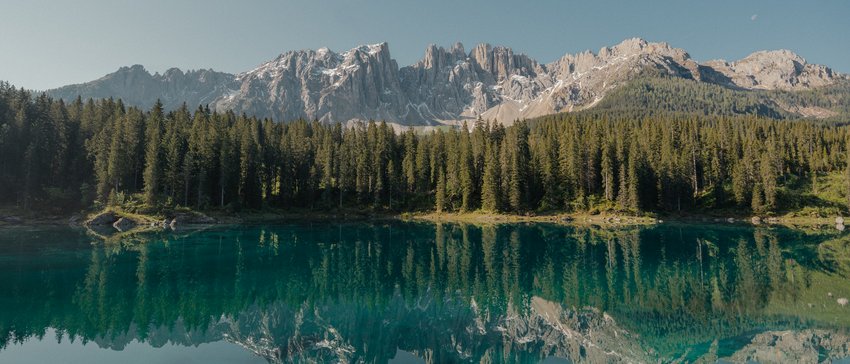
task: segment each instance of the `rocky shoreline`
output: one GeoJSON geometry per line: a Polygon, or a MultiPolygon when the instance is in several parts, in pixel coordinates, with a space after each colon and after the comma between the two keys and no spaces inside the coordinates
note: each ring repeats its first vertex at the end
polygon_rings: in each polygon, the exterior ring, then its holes
{"type": "Polygon", "coordinates": [[[763,226],[782,226],[790,228],[824,228],[845,231],[843,216],[823,217],[773,216],[769,217],[751,216],[722,217],[718,216],[639,216],[607,213],[597,214],[576,213],[516,215],[478,212],[464,213],[384,213],[342,212],[296,212],[266,211],[237,214],[208,214],[191,210],[150,215],[130,213],[108,209],[86,216],[80,213],[69,216],[46,216],[0,215],[0,226],[66,225],[85,228],[103,234],[120,233],[139,230],[166,229],[174,230],[195,226],[204,226],[220,224],[273,223],[296,221],[419,221],[439,223],[498,224],[523,223],[550,223],[568,225],[611,227],[644,226],[664,223],[744,225],[763,226]]]}
{"type": "Polygon", "coordinates": [[[107,210],[96,214],[85,221],[82,225],[88,229],[102,231],[112,228],[117,232],[126,232],[138,229],[152,228],[176,230],[187,226],[198,225],[209,225],[218,224],[217,220],[202,213],[192,211],[167,214],[161,218],[145,215],[123,213],[111,210],[107,210]]]}

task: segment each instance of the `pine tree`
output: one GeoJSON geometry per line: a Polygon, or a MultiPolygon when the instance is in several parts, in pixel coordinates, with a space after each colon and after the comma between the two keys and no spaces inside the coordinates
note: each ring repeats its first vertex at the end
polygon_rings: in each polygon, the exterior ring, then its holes
{"type": "Polygon", "coordinates": [[[844,144],[845,158],[845,169],[846,197],[849,210],[850,208],[850,137],[848,137],[844,144]]]}
{"type": "Polygon", "coordinates": [[[560,189],[563,193],[563,206],[568,209],[574,197],[573,193],[575,185],[575,173],[572,168],[574,164],[573,143],[572,135],[565,127],[565,132],[561,133],[558,140],[559,156],[558,164],[560,180],[561,185],[560,189]]]}
{"type": "Polygon", "coordinates": [[[130,156],[130,147],[125,141],[127,130],[130,129],[130,123],[126,115],[123,104],[119,102],[116,106],[116,110],[112,120],[112,127],[115,132],[111,133],[109,148],[107,154],[107,162],[106,179],[103,186],[102,195],[112,191],[116,192],[121,192],[124,186],[123,185],[129,174],[130,156]]]}
{"type": "Polygon", "coordinates": [[[482,181],[481,205],[483,210],[491,212],[495,212],[499,211],[500,202],[499,197],[499,181],[498,177],[499,173],[498,157],[499,153],[496,141],[489,141],[486,147],[486,157],[484,161],[484,172],[482,181]]]}
{"type": "Polygon", "coordinates": [[[328,132],[323,134],[322,139],[321,148],[319,152],[319,156],[321,165],[321,181],[319,187],[322,191],[322,199],[326,206],[330,206],[332,202],[334,185],[335,165],[335,149],[332,134],[328,132]]]}
{"type": "Polygon", "coordinates": [[[762,186],[759,184],[755,184],[753,187],[752,192],[751,207],[753,211],[757,213],[761,213],[765,212],[765,207],[764,203],[762,186]]]}
{"type": "Polygon", "coordinates": [[[415,134],[413,128],[408,128],[404,135],[404,155],[402,163],[402,173],[404,177],[405,187],[406,192],[409,194],[415,191],[417,186],[417,172],[416,168],[417,150],[417,139],[415,134]]]}
{"type": "Polygon", "coordinates": [[[393,211],[394,202],[394,198],[396,198],[396,191],[399,185],[399,179],[400,181],[398,170],[393,160],[389,160],[386,168],[387,178],[387,186],[388,184],[387,193],[388,209],[393,211]]]}
{"type": "Polygon", "coordinates": [[[46,100],[50,107],[50,113],[49,118],[52,137],[53,142],[51,147],[52,161],[49,167],[49,172],[51,183],[55,186],[68,187],[67,183],[73,180],[68,177],[74,172],[70,168],[73,159],[72,152],[72,144],[76,127],[70,118],[68,110],[63,100],[53,102],[46,100]]]}
{"type": "Polygon", "coordinates": [[[747,177],[746,168],[742,162],[737,162],[732,171],[732,191],[735,199],[739,205],[744,205],[750,196],[750,183],[747,177]]]}
{"type": "Polygon", "coordinates": [[[435,203],[435,209],[437,213],[441,213],[444,211],[446,199],[446,184],[445,171],[444,173],[441,168],[438,173],[438,177],[437,181],[435,203]]]}
{"type": "Polygon", "coordinates": [[[764,210],[770,211],[776,208],[777,188],[777,181],[773,159],[770,154],[770,152],[763,152],[760,164],[761,183],[764,196],[763,206],[764,210]]]}
{"type": "Polygon", "coordinates": [[[158,196],[163,176],[163,159],[161,143],[163,132],[163,105],[158,99],[148,116],[146,129],[147,135],[146,139],[147,143],[145,150],[145,168],[143,176],[145,203],[150,206],[154,205],[158,196]]]}
{"type": "Polygon", "coordinates": [[[165,179],[167,182],[168,195],[174,202],[183,200],[185,203],[185,199],[181,199],[183,191],[181,187],[184,180],[184,160],[187,149],[187,144],[186,129],[189,128],[191,117],[185,102],[179,109],[171,113],[167,118],[165,130],[165,179]]]}
{"type": "Polygon", "coordinates": [[[344,197],[351,191],[355,190],[356,173],[355,169],[356,165],[353,154],[356,133],[349,131],[342,135],[342,141],[339,147],[338,159],[339,165],[338,169],[339,171],[338,177],[339,193],[338,207],[342,209],[343,205],[344,197]]]}
{"type": "Polygon", "coordinates": [[[640,157],[635,143],[632,143],[629,153],[628,170],[627,169],[628,179],[627,206],[632,211],[636,212],[641,210],[642,204],[640,193],[641,189],[641,175],[639,163],[640,157]]]}
{"type": "Polygon", "coordinates": [[[123,141],[127,148],[128,174],[127,189],[133,193],[141,191],[143,184],[142,177],[143,177],[145,150],[145,115],[143,111],[134,107],[128,109],[125,127],[123,141]]]}
{"type": "Polygon", "coordinates": [[[241,205],[252,208],[258,208],[261,204],[261,187],[259,183],[258,157],[259,153],[256,141],[259,133],[259,128],[256,122],[251,122],[243,121],[240,133],[240,139],[239,144],[240,148],[239,179],[239,196],[241,205]]]}
{"type": "Polygon", "coordinates": [[[509,142],[503,150],[507,150],[505,160],[507,174],[509,177],[507,187],[507,191],[508,203],[512,211],[519,212],[524,210],[528,195],[527,191],[529,156],[528,136],[529,130],[525,121],[517,121],[512,128],[508,138],[509,142]]]}
{"type": "Polygon", "coordinates": [[[208,203],[209,197],[206,192],[206,187],[209,177],[209,168],[213,157],[208,138],[209,127],[208,116],[204,110],[200,108],[195,112],[191,126],[189,130],[188,149],[184,162],[184,204],[189,205],[190,188],[195,186],[195,205],[200,208],[208,203]]]}
{"type": "Polygon", "coordinates": [[[219,207],[224,207],[227,202],[232,200],[237,194],[234,190],[234,186],[238,185],[238,181],[235,177],[240,175],[240,155],[234,129],[231,125],[236,116],[231,112],[219,118],[215,126],[220,130],[217,134],[221,137],[220,144],[220,149],[218,165],[219,167],[219,177],[218,181],[219,193],[219,207]]]}
{"type": "Polygon", "coordinates": [[[461,192],[461,211],[471,211],[474,191],[473,170],[473,164],[472,147],[467,126],[465,122],[460,132],[459,149],[460,147],[459,164],[460,164],[458,169],[461,192]]]}
{"type": "Polygon", "coordinates": [[[628,209],[630,205],[629,200],[629,178],[627,174],[627,164],[621,161],[618,174],[619,178],[617,200],[617,204],[619,209],[623,210],[628,209]]]}
{"type": "Polygon", "coordinates": [[[418,142],[416,146],[416,162],[415,160],[416,180],[415,187],[417,192],[431,191],[430,190],[431,161],[429,152],[430,148],[427,140],[433,140],[433,138],[427,138],[418,142]]]}

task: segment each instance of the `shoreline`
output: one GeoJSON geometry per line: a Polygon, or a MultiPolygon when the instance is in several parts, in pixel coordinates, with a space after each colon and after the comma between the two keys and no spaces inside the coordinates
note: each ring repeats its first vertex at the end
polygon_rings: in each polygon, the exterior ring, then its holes
{"type": "Polygon", "coordinates": [[[522,215],[478,212],[460,213],[453,212],[445,213],[430,212],[428,213],[421,213],[402,215],[403,219],[418,221],[424,221],[436,223],[454,223],[487,224],[534,223],[551,223],[563,225],[585,226],[590,225],[619,226],[639,226],[652,225],[659,222],[658,218],[647,216],[640,216],[616,214],[559,213],[535,215],[522,215]]]}
{"type": "MultiPolygon", "coordinates": [[[[841,230],[836,223],[844,218],[840,216],[824,217],[807,217],[783,215],[775,217],[696,215],[647,215],[639,216],[627,214],[603,213],[599,214],[577,213],[527,214],[526,215],[491,213],[477,211],[464,213],[456,212],[410,212],[400,213],[372,212],[360,210],[334,211],[252,211],[240,213],[227,213],[220,211],[199,212],[191,210],[176,213],[180,215],[191,215],[213,220],[200,223],[191,221],[181,222],[181,227],[185,225],[227,225],[317,221],[360,222],[405,221],[491,225],[522,223],[546,223],[570,226],[622,227],[635,226],[647,226],[665,223],[767,226],[781,226],[794,229],[819,228],[826,227],[841,230]]],[[[126,217],[136,221],[136,229],[162,224],[166,217],[175,213],[157,213],[147,214],[131,213],[110,209],[105,209],[97,212],[77,213],[67,216],[52,215],[45,217],[38,216],[32,217],[0,216],[0,227],[29,226],[67,226],[88,228],[88,224],[95,217],[105,213],[113,213],[120,217],[126,217]]]]}

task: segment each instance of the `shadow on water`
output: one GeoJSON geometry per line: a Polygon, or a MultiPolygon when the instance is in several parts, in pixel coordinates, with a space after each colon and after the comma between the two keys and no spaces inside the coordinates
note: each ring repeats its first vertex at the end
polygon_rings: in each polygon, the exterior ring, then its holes
{"type": "Polygon", "coordinates": [[[331,361],[376,362],[620,362],[749,360],[776,361],[823,360],[850,356],[850,309],[835,300],[850,296],[847,237],[838,234],[737,226],[681,225],[603,229],[540,224],[485,226],[393,222],[381,225],[358,224],[304,224],[269,226],[225,227],[185,233],[155,232],[107,242],[94,241],[81,231],[58,228],[0,231],[0,349],[34,338],[44,341],[46,332],[119,351],[135,340],[160,348],[167,343],[190,346],[221,341],[233,343],[271,362],[331,361]]]}

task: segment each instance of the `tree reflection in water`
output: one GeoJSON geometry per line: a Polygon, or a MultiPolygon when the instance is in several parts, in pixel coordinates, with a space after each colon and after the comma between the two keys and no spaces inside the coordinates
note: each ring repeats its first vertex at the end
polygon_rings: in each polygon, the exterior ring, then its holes
{"type": "Polygon", "coordinates": [[[487,226],[394,223],[383,225],[351,224],[316,224],[227,228],[181,233],[164,232],[128,237],[116,242],[95,242],[80,231],[56,228],[33,231],[7,230],[0,232],[2,266],[0,270],[0,342],[4,347],[55,329],[62,339],[80,340],[119,350],[135,338],[157,347],[169,343],[188,345],[225,340],[236,343],[274,362],[303,360],[386,362],[402,349],[428,362],[535,362],[553,356],[579,361],[650,361],[738,359],[783,360],[817,360],[848,356],[849,308],[836,304],[835,298],[850,296],[847,271],[850,244],[842,235],[747,227],[676,225],[641,228],[598,229],[537,224],[487,226]],[[758,356],[781,351],[782,357],[758,356]],[[787,329],[791,335],[776,335],[787,329]]]}

